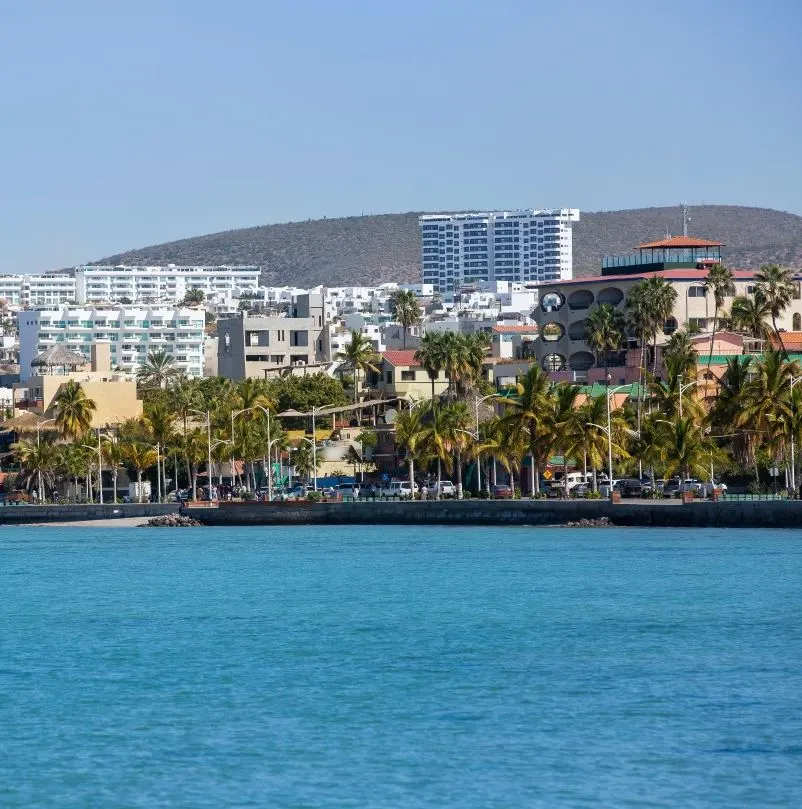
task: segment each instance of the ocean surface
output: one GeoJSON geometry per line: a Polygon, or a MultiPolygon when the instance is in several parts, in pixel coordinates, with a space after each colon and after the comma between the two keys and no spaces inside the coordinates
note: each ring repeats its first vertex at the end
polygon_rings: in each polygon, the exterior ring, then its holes
{"type": "Polygon", "coordinates": [[[558,529],[523,528],[334,527],[163,529],[0,528],[0,805],[3,809],[311,807],[604,807],[802,807],[802,531],[558,529]]]}

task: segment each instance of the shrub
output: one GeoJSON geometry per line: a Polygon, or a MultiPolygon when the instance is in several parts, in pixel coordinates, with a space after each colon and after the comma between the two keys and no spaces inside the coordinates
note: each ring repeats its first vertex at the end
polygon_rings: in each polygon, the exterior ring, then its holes
{"type": "Polygon", "coordinates": [[[520,499],[522,495],[521,490],[520,488],[516,487],[514,490],[514,498],[516,499],[520,499]]]}
{"type": "Polygon", "coordinates": [[[310,502],[319,502],[322,500],[322,496],[321,492],[313,491],[307,494],[307,500],[310,502]]]}

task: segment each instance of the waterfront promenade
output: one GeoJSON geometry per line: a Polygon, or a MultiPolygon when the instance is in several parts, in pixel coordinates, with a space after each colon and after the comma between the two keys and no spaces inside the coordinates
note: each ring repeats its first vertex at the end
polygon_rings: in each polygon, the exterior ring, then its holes
{"type": "Polygon", "coordinates": [[[568,501],[542,500],[446,500],[409,502],[267,503],[229,503],[214,507],[184,507],[181,512],[207,525],[305,525],[313,524],[400,525],[559,525],[582,519],[594,520],[604,518],[619,526],[680,527],[761,527],[794,528],[802,526],[802,501],[779,500],[765,501],[700,501],[685,505],[679,501],[631,500],[614,504],[604,500],[568,501]]]}

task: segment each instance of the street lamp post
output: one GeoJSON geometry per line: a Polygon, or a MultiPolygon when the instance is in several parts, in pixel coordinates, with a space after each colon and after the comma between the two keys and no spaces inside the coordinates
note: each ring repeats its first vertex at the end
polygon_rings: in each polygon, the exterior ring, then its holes
{"type": "MultiPolygon", "coordinates": [[[[475,394],[475,440],[479,442],[479,404],[489,399],[494,398],[498,395],[495,393],[480,397],[475,394]]],[[[476,460],[477,478],[477,492],[481,493],[482,489],[481,476],[481,463],[478,453],[476,460]]]]}
{"type": "MultiPolygon", "coordinates": [[[[217,446],[223,444],[227,444],[232,443],[228,440],[224,439],[218,439],[211,444],[210,449],[213,450],[217,446]]],[[[222,486],[222,463],[218,467],[218,487],[222,486]]]]}
{"type": "MultiPolygon", "coordinates": [[[[257,409],[262,411],[265,415],[267,419],[268,460],[268,467],[270,464],[270,449],[271,442],[270,411],[267,407],[260,405],[254,405],[232,413],[232,455],[233,453],[234,429],[234,417],[243,413],[257,409]]],[[[268,497],[272,501],[272,475],[268,473],[268,497]]],[[[232,462],[232,476],[233,474],[233,460],[232,462]]]]}
{"type": "Polygon", "coordinates": [[[697,386],[702,384],[706,384],[707,380],[694,380],[684,384],[680,383],[679,388],[679,416],[681,420],[683,417],[683,412],[682,399],[684,391],[692,387],[697,386]]]}
{"type": "Polygon", "coordinates": [[[797,493],[796,487],[795,464],[795,441],[794,426],[795,408],[793,396],[793,389],[795,384],[802,380],[802,376],[797,377],[792,377],[790,383],[792,416],[791,429],[791,487],[793,492],[793,496],[796,497],[797,493]]]}
{"type": "Polygon", "coordinates": [[[107,434],[103,434],[98,431],[98,442],[96,447],[91,445],[80,445],[83,447],[97,452],[98,456],[98,479],[99,501],[100,506],[104,504],[103,496],[102,465],[102,448],[101,439],[104,437],[110,440],[114,439],[107,434]]]}
{"type": "MultiPolygon", "coordinates": [[[[39,468],[37,475],[37,485],[39,500],[42,504],[44,497],[43,486],[41,470],[39,468]]],[[[37,450],[40,446],[40,432],[43,425],[49,422],[55,422],[56,418],[48,418],[37,424],[36,428],[37,436],[37,450]]]]}
{"type": "Polygon", "coordinates": [[[607,414],[607,428],[597,424],[589,422],[586,423],[587,426],[593,426],[601,430],[607,434],[608,444],[608,477],[610,492],[612,492],[613,478],[612,443],[611,418],[611,414],[610,397],[618,391],[630,387],[630,385],[623,385],[607,390],[606,394],[607,414]]]}
{"type": "Polygon", "coordinates": [[[206,416],[207,440],[207,464],[209,493],[209,500],[212,500],[211,492],[212,486],[212,459],[211,455],[212,451],[211,430],[211,414],[209,410],[203,411],[193,410],[189,412],[197,413],[206,416]]]}

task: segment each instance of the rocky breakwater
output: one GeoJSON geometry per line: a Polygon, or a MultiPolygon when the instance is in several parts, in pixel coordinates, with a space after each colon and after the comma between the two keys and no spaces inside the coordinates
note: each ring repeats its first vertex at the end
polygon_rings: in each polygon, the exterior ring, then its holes
{"type": "Polygon", "coordinates": [[[199,527],[204,524],[190,517],[183,516],[179,514],[175,513],[166,515],[154,517],[148,520],[144,527],[199,527]]]}
{"type": "Polygon", "coordinates": [[[571,521],[564,523],[563,527],[576,528],[614,527],[614,525],[609,518],[603,516],[598,518],[592,519],[583,518],[577,521],[571,521]]]}

